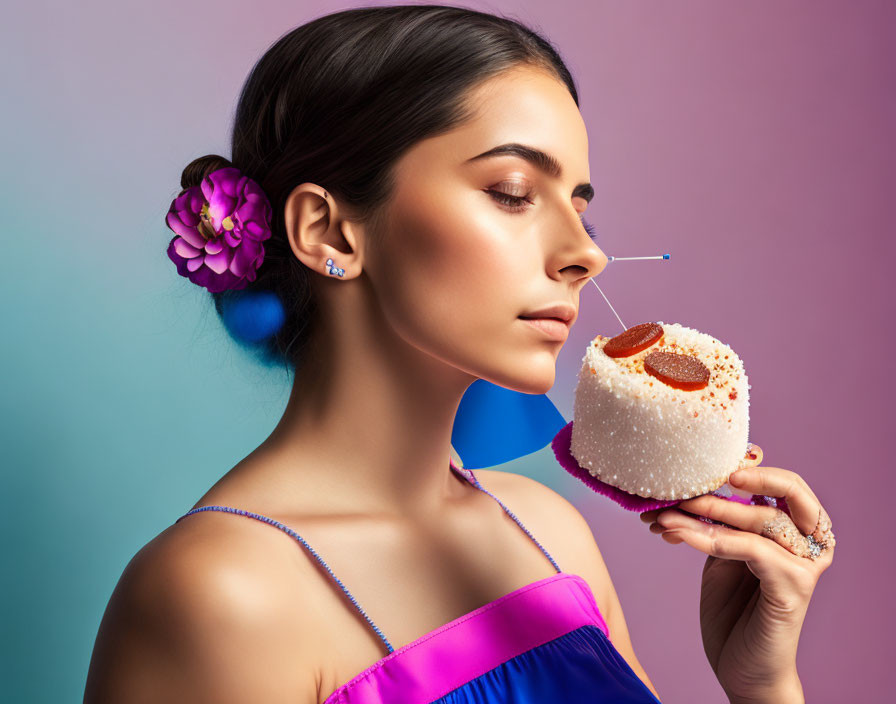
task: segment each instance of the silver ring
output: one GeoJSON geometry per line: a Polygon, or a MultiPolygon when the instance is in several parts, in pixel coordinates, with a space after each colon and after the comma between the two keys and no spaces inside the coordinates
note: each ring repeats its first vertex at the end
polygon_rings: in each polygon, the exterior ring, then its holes
{"type": "Polygon", "coordinates": [[[824,509],[820,507],[818,520],[815,528],[808,536],[801,533],[789,515],[781,509],[775,509],[775,516],[763,524],[762,535],[771,538],[797,556],[815,560],[826,550],[834,547],[836,542],[831,527],[831,521],[824,509]]]}

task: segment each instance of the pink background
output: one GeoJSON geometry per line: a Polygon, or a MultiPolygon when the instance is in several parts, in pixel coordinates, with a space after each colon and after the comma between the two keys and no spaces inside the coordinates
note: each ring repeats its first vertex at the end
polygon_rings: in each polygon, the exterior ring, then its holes
{"type": "MultiPolygon", "coordinates": [[[[541,31],[558,47],[576,77],[589,134],[591,178],[597,193],[588,213],[607,255],[632,256],[672,253],[670,262],[612,262],[597,280],[627,325],[656,319],[696,327],[730,344],[743,358],[751,384],[751,440],[764,448],[766,464],[803,475],[830,512],[838,539],[837,559],[818,585],[803,632],[798,662],[808,702],[890,701],[894,555],[888,539],[892,399],[894,204],[896,173],[896,3],[870,0],[556,2],[471,2],[470,7],[512,15],[541,31]]],[[[4,320],[17,334],[4,341],[3,445],[7,461],[2,473],[7,561],[14,578],[4,585],[5,691],[16,701],[71,701],[80,697],[101,613],[126,562],[271,431],[290,391],[282,376],[258,368],[229,343],[202,292],[178,276],[163,252],[171,235],[162,222],[185,163],[207,152],[229,153],[226,140],[238,91],[251,66],[280,34],[317,16],[355,5],[325,2],[157,2],[142,5],[92,0],[22,4],[0,29],[4,65],[3,138],[4,320]],[[194,433],[196,418],[226,433],[194,433]]],[[[588,518],[615,582],[638,656],[666,703],[725,701],[702,650],[697,610],[703,553],[653,536],[637,518],[565,475],[548,448],[499,468],[530,474],[570,498],[588,518]]],[[[583,291],[581,316],[559,358],[557,382],[550,396],[569,420],[576,373],[586,344],[596,333],[615,334],[620,327],[593,285],[583,291]]]]}

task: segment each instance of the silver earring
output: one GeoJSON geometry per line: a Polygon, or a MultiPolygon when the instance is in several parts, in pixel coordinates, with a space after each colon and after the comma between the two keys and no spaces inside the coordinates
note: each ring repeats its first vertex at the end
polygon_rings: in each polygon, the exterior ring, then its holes
{"type": "Polygon", "coordinates": [[[338,276],[343,278],[344,274],[344,269],[338,268],[334,266],[333,258],[327,258],[326,263],[329,274],[338,276]]]}

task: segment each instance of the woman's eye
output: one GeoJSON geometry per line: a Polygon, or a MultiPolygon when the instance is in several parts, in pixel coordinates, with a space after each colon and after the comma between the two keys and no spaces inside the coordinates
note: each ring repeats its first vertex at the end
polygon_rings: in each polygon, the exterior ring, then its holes
{"type": "MultiPolygon", "coordinates": [[[[520,212],[525,209],[524,203],[529,203],[529,193],[525,196],[514,196],[500,191],[492,190],[486,190],[491,196],[506,206],[512,206],[513,212],[520,212]]],[[[594,227],[582,217],[580,217],[583,227],[592,240],[597,240],[597,234],[594,227]]]]}
{"type": "Polygon", "coordinates": [[[529,194],[522,196],[515,196],[496,190],[487,190],[488,193],[494,198],[503,204],[508,206],[512,206],[515,212],[524,209],[524,203],[531,202],[528,200],[529,194]]]}

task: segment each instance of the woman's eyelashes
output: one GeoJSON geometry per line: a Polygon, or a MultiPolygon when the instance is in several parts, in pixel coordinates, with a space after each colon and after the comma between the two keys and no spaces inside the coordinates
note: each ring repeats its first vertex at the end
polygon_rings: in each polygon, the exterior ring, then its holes
{"type": "MultiPolygon", "coordinates": [[[[533,202],[529,199],[530,194],[523,196],[515,196],[499,191],[491,189],[486,189],[486,192],[496,200],[509,208],[510,212],[518,213],[524,211],[526,208],[524,204],[533,202]]],[[[580,217],[583,227],[592,240],[596,240],[597,236],[595,228],[582,217],[580,217]]]]}

